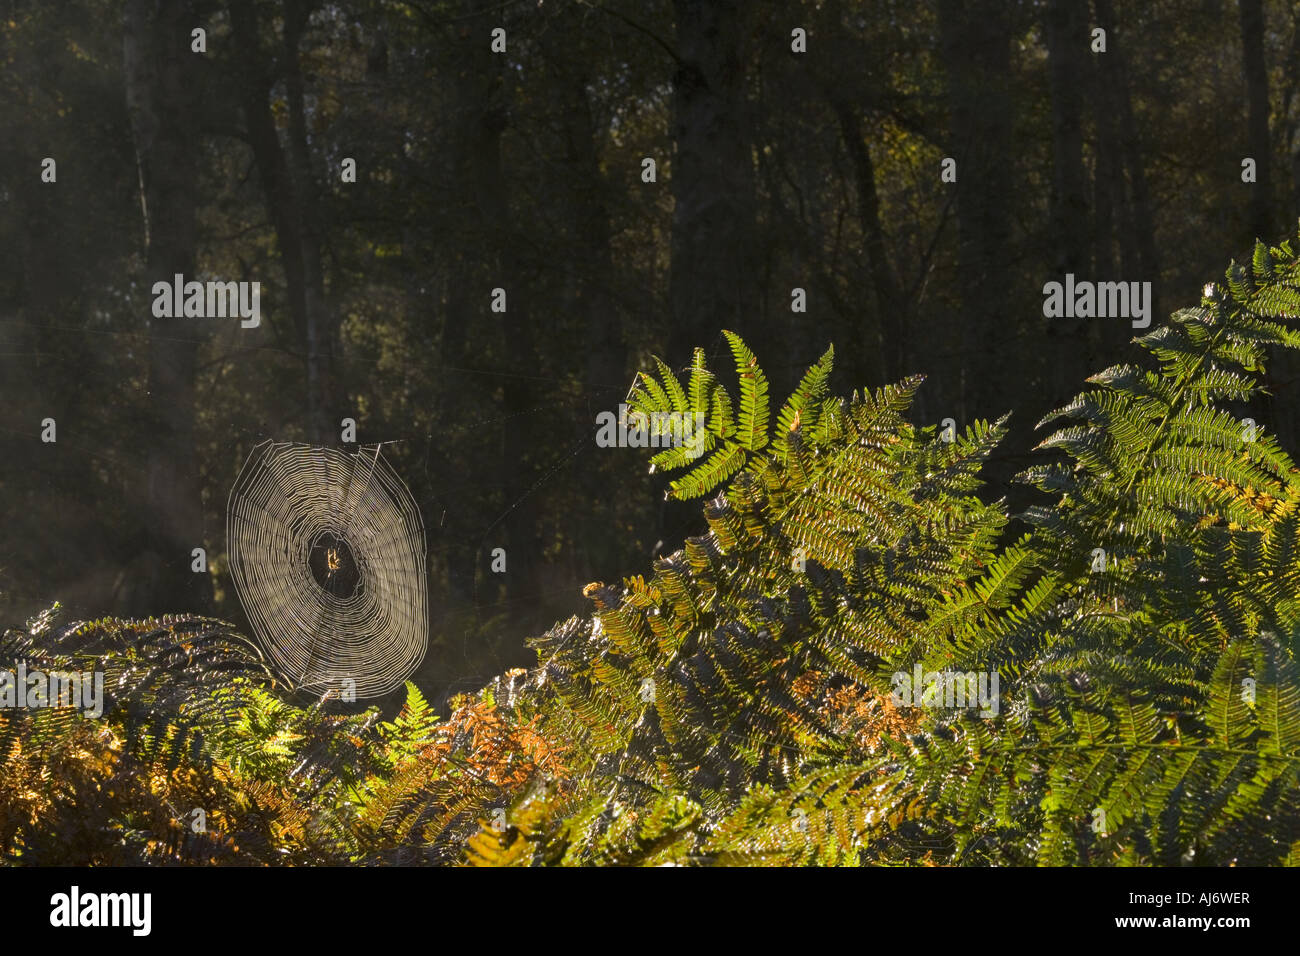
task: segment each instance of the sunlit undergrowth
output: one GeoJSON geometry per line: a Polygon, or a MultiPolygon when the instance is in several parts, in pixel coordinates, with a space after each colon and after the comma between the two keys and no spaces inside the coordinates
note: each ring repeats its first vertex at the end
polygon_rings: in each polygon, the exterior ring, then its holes
{"type": "Polygon", "coordinates": [[[980,467],[1004,434],[1001,423],[974,422],[958,433],[915,427],[905,417],[920,377],[843,399],[828,395],[829,350],[780,408],[772,405],[760,361],[730,332],[737,388],[724,387],[699,352],[683,376],[662,365],[641,378],[630,405],[650,429],[674,415],[704,418],[704,442],[659,450],[653,460],[675,497],[702,499],[706,530],[641,575],[587,588],[595,609],[533,639],[538,666],[506,673],[439,720],[414,685],[392,723],[292,697],[263,663],[255,647],[222,621],[187,617],[58,625],[47,616],[3,636],[0,665],[105,671],[107,700],[100,720],[68,710],[0,710],[0,848],[13,863],[139,863],[144,862],[582,864],[738,863],[1111,864],[1276,864],[1300,861],[1300,689],[1294,655],[1300,615],[1300,471],[1260,424],[1233,411],[1259,394],[1267,350],[1300,346],[1300,264],[1286,243],[1229,268],[1224,282],[1139,340],[1144,357],[1096,374],[1077,398],[1044,421],[1043,462],[1022,475],[1042,496],[1022,517],[1033,530],[1013,537],[1004,504],[980,498],[980,467]],[[944,700],[942,675],[968,675],[980,700],[944,700]]]}

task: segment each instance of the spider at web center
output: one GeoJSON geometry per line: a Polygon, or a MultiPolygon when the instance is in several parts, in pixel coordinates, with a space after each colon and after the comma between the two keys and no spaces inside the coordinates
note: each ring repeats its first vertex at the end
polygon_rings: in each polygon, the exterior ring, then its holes
{"type": "Polygon", "coordinates": [[[312,543],[309,559],[309,564],[313,578],[321,589],[338,598],[345,599],[356,595],[360,585],[360,575],[351,549],[345,539],[330,531],[322,531],[312,543]]]}

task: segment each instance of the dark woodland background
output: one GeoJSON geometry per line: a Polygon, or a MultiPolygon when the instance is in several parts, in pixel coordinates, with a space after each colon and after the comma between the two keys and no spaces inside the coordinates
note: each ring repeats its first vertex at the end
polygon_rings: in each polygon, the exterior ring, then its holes
{"type": "MultiPolygon", "coordinates": [[[[666,503],[641,451],[596,448],[595,415],[616,408],[653,353],[681,368],[698,344],[722,365],[724,327],[747,338],[782,396],[829,342],[837,347],[835,393],[926,373],[914,418],[965,424],[1014,410],[1013,434],[992,466],[993,494],[1023,495],[1006,480],[1027,463],[1037,417],[1068,399],[1089,373],[1132,356],[1127,319],[1044,320],[1042,285],[1071,271],[1081,278],[1153,282],[1156,317],[1198,300],[1200,287],[1260,237],[1277,242],[1300,216],[1300,6],[1260,0],[969,0],[730,2],[691,0],[436,0],[335,3],[281,0],[3,0],[0,24],[0,624],[16,624],[57,598],[76,616],[204,611],[247,625],[224,570],[226,496],[252,445],[266,438],[339,444],[341,418],[355,417],[361,443],[379,442],[420,503],[429,539],[432,647],[417,680],[442,692],[476,687],[506,666],[531,663],[524,637],[584,607],[583,584],[642,572],[695,528],[698,510],[666,503]],[[262,282],[262,327],[244,331],[236,320],[151,319],[151,283],[174,275],[262,282]],[[206,547],[214,573],[191,573],[190,550],[206,547]],[[493,547],[507,548],[508,574],[490,572],[493,547]],[[958,160],[958,183],[940,182],[942,158],[958,160]],[[42,158],[57,159],[57,184],[40,182],[42,158]],[[808,54],[791,53],[792,29],[808,31],[808,54]],[[791,288],[807,289],[807,313],[791,312],[791,288]],[[509,293],[504,316],[488,308],[495,286],[509,293]],[[40,442],[44,417],[57,419],[58,443],[40,442]],[[507,29],[508,53],[490,51],[493,28],[507,29]],[[191,53],[191,29],[207,30],[207,53],[191,53]],[[1090,52],[1093,27],[1107,30],[1107,53],[1090,52]],[[343,158],[356,159],[357,183],[339,181],[343,158]],[[1242,158],[1257,160],[1258,182],[1242,183],[1242,158]],[[657,160],[658,182],[641,181],[644,157],[657,160]]],[[[1264,420],[1294,454],[1295,367],[1277,364],[1264,420]]]]}

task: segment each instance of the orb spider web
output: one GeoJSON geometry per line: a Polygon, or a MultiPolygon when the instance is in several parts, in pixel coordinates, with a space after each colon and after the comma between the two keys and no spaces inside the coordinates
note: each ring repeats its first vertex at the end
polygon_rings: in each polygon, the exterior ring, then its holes
{"type": "Polygon", "coordinates": [[[284,677],[301,690],[319,694],[348,687],[358,699],[382,696],[403,683],[421,663],[427,647],[429,627],[424,525],[411,493],[374,444],[351,453],[307,444],[265,441],[253,448],[231,491],[226,515],[230,569],[237,593],[258,640],[284,677]]]}

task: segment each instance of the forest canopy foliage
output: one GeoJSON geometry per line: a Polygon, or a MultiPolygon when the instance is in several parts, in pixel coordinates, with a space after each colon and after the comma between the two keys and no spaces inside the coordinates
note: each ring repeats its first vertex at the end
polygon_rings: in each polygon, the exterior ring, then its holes
{"type": "Polygon", "coordinates": [[[1039,463],[1020,476],[1040,494],[1021,515],[979,496],[981,467],[1005,433],[1004,422],[976,422],[960,434],[907,420],[920,376],[842,399],[828,394],[829,349],[778,407],[758,358],[738,335],[726,333],[737,384],[730,390],[699,350],[684,376],[661,363],[641,376],[629,404],[640,413],[702,413],[708,433],[699,458],[668,447],[652,457],[676,498],[702,500],[707,529],[643,574],[587,587],[594,611],[559,623],[532,641],[538,665],[506,672],[440,719],[414,684],[395,719],[294,699],[248,641],[223,621],[191,616],[60,624],[49,613],[3,635],[0,666],[104,671],[108,699],[100,721],[68,709],[0,710],[0,846],[9,862],[79,864],[202,862],[560,864],[1292,864],[1300,859],[1300,685],[1295,658],[1300,612],[1300,471],[1264,424],[1237,415],[1259,390],[1268,350],[1300,347],[1300,260],[1289,242],[1232,265],[1199,301],[1138,339],[1143,355],[1094,375],[1073,401],[1046,418],[1039,463]],[[901,676],[983,674],[996,706],[913,690],[912,706],[897,703],[901,676]]]}

